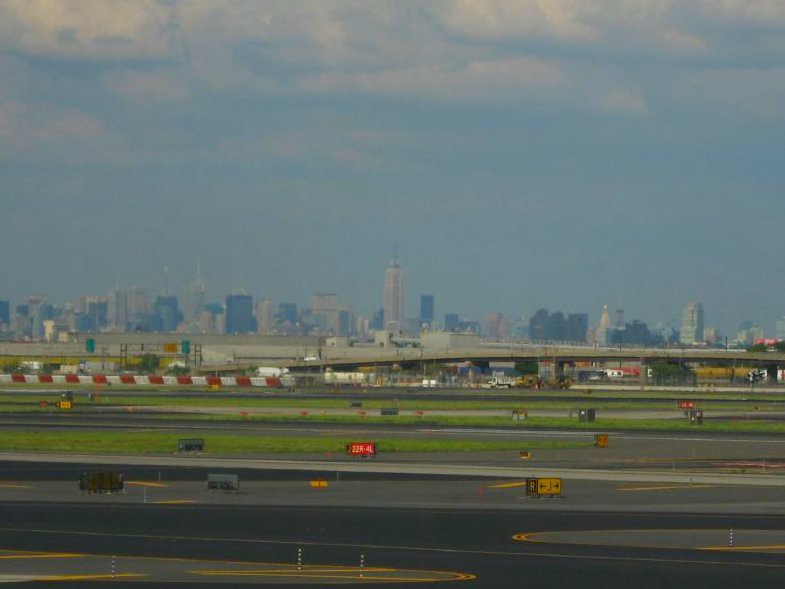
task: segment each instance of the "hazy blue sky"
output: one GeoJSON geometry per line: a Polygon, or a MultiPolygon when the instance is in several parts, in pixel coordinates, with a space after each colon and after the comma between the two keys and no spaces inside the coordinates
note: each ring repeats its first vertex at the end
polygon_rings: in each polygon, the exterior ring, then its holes
{"type": "Polygon", "coordinates": [[[6,264],[0,297],[17,301],[36,291],[57,302],[108,291],[118,275],[121,286],[142,285],[159,292],[168,265],[175,290],[193,279],[198,256],[213,299],[239,285],[255,296],[306,303],[313,291],[334,291],[363,313],[381,305],[381,278],[395,242],[404,265],[408,314],[414,316],[419,293],[436,294],[438,315],[451,311],[477,317],[494,310],[529,315],[538,308],[588,311],[595,325],[603,303],[625,308],[628,318],[676,322],[688,300],[703,301],[708,323],[729,332],[747,317],[772,332],[774,320],[785,313],[785,274],[782,261],[785,208],[785,3],[781,0],[557,0],[348,1],[174,0],[1,0],[0,11],[0,241],[6,264]]]}

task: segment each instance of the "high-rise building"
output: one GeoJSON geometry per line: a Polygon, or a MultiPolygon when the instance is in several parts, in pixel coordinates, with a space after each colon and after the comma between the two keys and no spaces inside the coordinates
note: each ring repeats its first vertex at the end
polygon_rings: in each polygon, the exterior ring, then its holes
{"type": "Polygon", "coordinates": [[[185,313],[184,311],[185,320],[189,323],[198,323],[202,312],[205,301],[206,284],[201,275],[200,263],[197,260],[197,268],[196,279],[188,287],[186,296],[185,313]]]}
{"type": "Polygon", "coordinates": [[[99,331],[108,325],[108,303],[106,297],[99,297],[87,297],[85,312],[89,318],[94,330],[99,331]]]}
{"type": "Polygon", "coordinates": [[[319,313],[327,311],[333,311],[337,309],[339,305],[338,302],[338,295],[334,293],[315,293],[312,295],[311,312],[314,313],[319,313]]]}
{"type": "Polygon", "coordinates": [[[434,295],[421,295],[420,300],[420,320],[421,324],[432,324],[434,317],[434,295]]]}
{"type": "Polygon", "coordinates": [[[261,333],[267,333],[273,330],[275,325],[275,313],[273,301],[270,299],[262,299],[257,304],[257,313],[256,313],[258,332],[261,333]]]}
{"type": "Polygon", "coordinates": [[[282,323],[286,322],[293,326],[298,323],[298,313],[297,304],[293,303],[280,303],[278,306],[278,321],[282,323]]]}
{"type": "Polygon", "coordinates": [[[588,314],[584,313],[571,313],[566,317],[565,330],[566,331],[565,338],[569,342],[585,343],[587,338],[588,324],[588,314]]]}
{"type": "Polygon", "coordinates": [[[682,315],[680,338],[680,342],[684,344],[691,344],[702,343],[704,340],[704,313],[702,304],[698,302],[694,302],[687,305],[684,309],[682,315]]]}
{"type": "Polygon", "coordinates": [[[394,258],[384,274],[384,314],[385,328],[396,330],[401,328],[405,317],[404,312],[404,299],[403,270],[398,260],[394,258]]]}
{"type": "Polygon", "coordinates": [[[610,316],[608,306],[604,304],[599,324],[596,330],[595,339],[596,343],[604,346],[607,342],[607,333],[610,326],[610,316]]]}
{"type": "Polygon", "coordinates": [[[158,320],[160,327],[160,331],[167,332],[175,332],[183,318],[179,306],[177,297],[172,295],[158,295],[154,307],[154,313],[158,320]]]}
{"type": "Polygon", "coordinates": [[[253,307],[252,296],[245,294],[234,294],[226,296],[225,329],[225,333],[230,334],[245,334],[255,331],[253,323],[253,307]]]}
{"type": "Polygon", "coordinates": [[[460,330],[460,322],[459,315],[454,313],[445,314],[444,325],[445,331],[455,332],[460,330]]]}
{"type": "Polygon", "coordinates": [[[129,313],[132,317],[138,315],[148,312],[149,306],[148,298],[145,289],[142,287],[133,287],[129,293],[128,304],[129,313]]]}
{"type": "Polygon", "coordinates": [[[109,324],[119,331],[125,331],[130,318],[129,307],[129,299],[127,291],[115,289],[110,292],[109,297],[108,320],[109,324]]]}
{"type": "Polygon", "coordinates": [[[510,322],[500,311],[486,316],[485,325],[485,335],[491,339],[507,339],[510,335],[510,322]]]}

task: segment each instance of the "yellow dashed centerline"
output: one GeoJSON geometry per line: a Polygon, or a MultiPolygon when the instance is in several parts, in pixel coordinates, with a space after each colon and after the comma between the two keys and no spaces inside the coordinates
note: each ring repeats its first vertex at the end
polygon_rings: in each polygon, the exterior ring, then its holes
{"type": "Polygon", "coordinates": [[[26,489],[32,488],[32,486],[30,485],[19,484],[7,483],[0,483],[0,488],[24,489],[26,489]]]}

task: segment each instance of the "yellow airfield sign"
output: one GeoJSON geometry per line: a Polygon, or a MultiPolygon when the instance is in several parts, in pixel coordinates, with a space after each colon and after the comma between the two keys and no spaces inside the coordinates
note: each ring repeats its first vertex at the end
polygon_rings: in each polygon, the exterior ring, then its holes
{"type": "Polygon", "coordinates": [[[548,496],[552,497],[557,496],[561,496],[562,492],[562,478],[527,478],[526,483],[526,487],[527,495],[537,497],[544,496],[548,496]]]}

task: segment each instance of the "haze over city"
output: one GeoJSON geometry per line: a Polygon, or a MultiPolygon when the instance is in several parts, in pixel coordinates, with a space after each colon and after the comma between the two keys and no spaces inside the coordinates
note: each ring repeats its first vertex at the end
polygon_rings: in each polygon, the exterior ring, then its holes
{"type": "Polygon", "coordinates": [[[784,311],[785,276],[766,261],[782,248],[785,87],[783,40],[785,8],[781,2],[570,2],[304,2],[40,2],[5,2],[0,9],[0,167],[3,179],[0,239],[13,280],[4,281],[0,298],[21,302],[34,292],[58,302],[140,284],[159,293],[168,266],[171,290],[182,292],[194,278],[196,258],[201,259],[210,299],[220,300],[237,285],[258,298],[307,302],[313,292],[336,292],[350,305],[369,315],[381,305],[381,275],[395,243],[406,270],[408,308],[415,308],[420,293],[434,293],[439,309],[477,318],[497,309],[512,317],[541,308],[588,312],[595,324],[603,305],[624,308],[628,317],[678,326],[684,304],[701,300],[711,324],[731,335],[746,318],[771,332],[784,311]]]}

